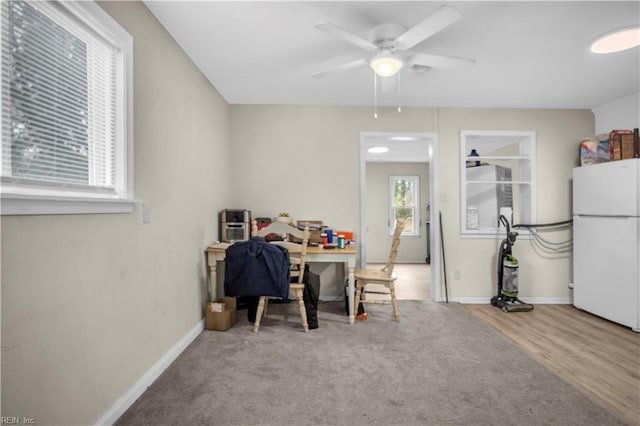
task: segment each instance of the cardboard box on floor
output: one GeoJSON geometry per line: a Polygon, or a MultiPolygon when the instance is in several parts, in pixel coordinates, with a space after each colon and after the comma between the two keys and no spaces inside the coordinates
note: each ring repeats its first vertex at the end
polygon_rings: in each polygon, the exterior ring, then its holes
{"type": "Polygon", "coordinates": [[[231,297],[224,297],[217,302],[209,302],[205,309],[206,313],[205,318],[205,328],[209,330],[225,331],[231,328],[236,322],[236,299],[231,297]]]}

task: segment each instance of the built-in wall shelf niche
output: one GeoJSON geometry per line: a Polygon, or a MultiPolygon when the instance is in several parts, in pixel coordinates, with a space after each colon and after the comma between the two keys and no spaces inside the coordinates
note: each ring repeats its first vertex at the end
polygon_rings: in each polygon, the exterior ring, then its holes
{"type": "MultiPolygon", "coordinates": [[[[462,130],[460,138],[460,176],[461,188],[460,217],[461,233],[462,237],[481,238],[504,238],[506,229],[500,227],[498,218],[502,214],[506,216],[511,224],[528,224],[535,223],[535,190],[536,134],[532,131],[486,131],[462,130]]],[[[521,235],[526,236],[526,229],[518,229],[521,235]]]]}

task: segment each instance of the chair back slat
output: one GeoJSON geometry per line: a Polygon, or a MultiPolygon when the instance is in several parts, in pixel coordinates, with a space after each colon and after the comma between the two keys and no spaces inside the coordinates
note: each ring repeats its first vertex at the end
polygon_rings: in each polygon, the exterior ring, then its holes
{"type": "Polygon", "coordinates": [[[292,276],[298,276],[298,284],[302,284],[306,259],[308,242],[310,237],[310,232],[308,226],[301,230],[288,224],[281,222],[275,221],[259,230],[255,228],[254,236],[264,237],[270,234],[285,235],[290,235],[301,241],[300,243],[289,241],[271,241],[271,244],[279,245],[287,249],[290,255],[291,263],[298,266],[298,270],[302,272],[298,274],[293,273],[292,276]]]}
{"type": "Polygon", "coordinates": [[[254,236],[264,237],[269,234],[273,233],[278,235],[289,234],[301,240],[304,236],[304,231],[284,222],[275,221],[264,227],[259,230],[256,229],[254,236]]]}
{"type": "MultiPolygon", "coordinates": [[[[304,273],[307,251],[307,247],[310,236],[310,232],[308,226],[301,230],[286,223],[275,221],[260,230],[257,229],[257,221],[253,221],[252,226],[252,237],[265,237],[270,234],[275,234],[280,236],[284,236],[287,241],[270,241],[270,244],[278,245],[286,249],[289,253],[290,264],[298,267],[290,271],[290,277],[297,277],[297,281],[289,285],[290,294],[293,294],[298,303],[303,326],[305,333],[309,330],[305,305],[303,300],[304,280],[304,273]],[[294,241],[290,241],[289,236],[293,237],[294,241]]],[[[269,298],[261,295],[258,305],[253,331],[257,334],[269,298]]]]}
{"type": "Polygon", "coordinates": [[[404,229],[405,219],[397,219],[395,227],[388,259],[385,265],[382,270],[386,272],[390,277],[393,273],[393,272],[400,242],[400,238],[401,234],[404,229]]]}

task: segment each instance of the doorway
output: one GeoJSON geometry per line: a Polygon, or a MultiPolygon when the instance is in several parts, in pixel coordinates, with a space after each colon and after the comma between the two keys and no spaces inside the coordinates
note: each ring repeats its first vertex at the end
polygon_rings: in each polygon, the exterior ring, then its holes
{"type": "MultiPolygon", "coordinates": [[[[367,186],[374,186],[369,179],[373,173],[384,173],[381,168],[400,170],[404,168],[428,177],[422,184],[428,188],[426,199],[421,200],[419,208],[420,218],[420,236],[404,237],[411,244],[416,244],[416,237],[424,243],[419,260],[411,268],[423,266],[424,271],[430,270],[430,279],[418,280],[429,286],[428,290],[416,288],[408,293],[425,295],[434,301],[441,301],[440,278],[440,239],[438,210],[438,171],[437,162],[438,142],[436,133],[376,132],[360,132],[360,265],[364,266],[381,261],[379,254],[372,254],[374,258],[368,259],[368,253],[373,253],[372,248],[380,233],[385,233],[389,225],[389,216],[381,220],[378,207],[373,211],[370,193],[373,189],[367,186]],[[387,151],[377,154],[368,152],[371,147],[384,147],[387,151]],[[375,226],[369,221],[375,219],[375,226]],[[372,232],[376,232],[375,239],[372,232]]],[[[384,197],[388,196],[384,189],[384,197]]],[[[375,191],[382,191],[377,187],[375,191]]]]}

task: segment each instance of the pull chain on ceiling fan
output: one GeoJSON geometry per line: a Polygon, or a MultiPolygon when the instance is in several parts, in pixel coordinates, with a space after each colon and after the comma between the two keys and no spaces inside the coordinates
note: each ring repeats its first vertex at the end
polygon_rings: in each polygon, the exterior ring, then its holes
{"type": "MultiPolygon", "coordinates": [[[[378,73],[374,72],[373,74],[374,80],[373,79],[374,85],[374,118],[376,119],[378,118],[377,109],[377,101],[378,91],[377,93],[378,85],[378,77],[379,77],[378,73]]],[[[396,73],[397,80],[396,82],[397,104],[397,111],[398,113],[402,112],[401,108],[400,97],[400,73],[396,73]]]]}

